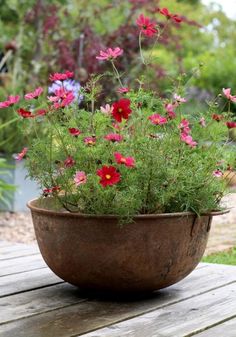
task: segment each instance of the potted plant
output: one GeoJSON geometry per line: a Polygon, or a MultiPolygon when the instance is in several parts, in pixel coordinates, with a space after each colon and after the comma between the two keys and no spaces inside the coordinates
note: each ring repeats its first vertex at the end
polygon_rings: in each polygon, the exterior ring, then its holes
{"type": "MultiPolygon", "coordinates": [[[[183,114],[182,106],[188,103],[183,96],[186,78],[178,77],[178,86],[169,97],[162,98],[155,92],[149,90],[143,76],[137,82],[139,87],[126,88],[116,66],[116,59],[121,57],[124,52],[120,47],[100,51],[96,62],[110,62],[119,85],[118,90],[120,97],[114,100],[107,99],[102,107],[96,107],[96,100],[102,91],[99,81],[102,75],[92,77],[82,91],[85,109],[79,108],[72,90],[66,90],[62,83],[73,77],[73,72],[55,73],[50,76],[51,81],[62,81],[61,86],[45,100],[39,88],[26,95],[26,100],[13,107],[25,124],[23,131],[30,128],[35,130],[35,136],[19,155],[18,159],[28,156],[26,161],[30,176],[42,187],[41,197],[29,202],[38,243],[42,254],[49,267],[64,280],[82,288],[112,291],[151,291],[168,286],[180,280],[190,273],[200,261],[205,249],[213,216],[226,212],[219,203],[226,190],[226,184],[223,178],[223,173],[229,163],[223,162],[226,144],[224,116],[216,123],[217,106],[214,102],[209,104],[209,111],[200,115],[183,114]],[[37,127],[43,123],[45,131],[44,137],[37,137],[37,127]]],[[[140,30],[139,41],[144,74],[150,61],[150,56],[142,51],[142,40],[160,35],[158,26],[147,17],[140,15],[136,22],[140,30]]],[[[180,22],[181,18],[164,8],[159,12],[169,20],[180,22]]]]}

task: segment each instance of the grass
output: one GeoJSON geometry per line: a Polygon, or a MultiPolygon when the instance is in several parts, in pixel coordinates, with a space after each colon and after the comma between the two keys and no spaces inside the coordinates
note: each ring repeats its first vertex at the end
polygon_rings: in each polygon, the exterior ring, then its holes
{"type": "Polygon", "coordinates": [[[221,264],[232,265],[236,265],[236,247],[235,247],[230,250],[226,252],[222,252],[214,254],[212,254],[203,258],[202,261],[203,262],[221,264]]]}

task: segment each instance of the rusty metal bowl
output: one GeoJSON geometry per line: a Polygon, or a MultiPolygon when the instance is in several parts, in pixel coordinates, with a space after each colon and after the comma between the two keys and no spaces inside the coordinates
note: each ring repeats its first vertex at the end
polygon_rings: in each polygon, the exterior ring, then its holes
{"type": "Polygon", "coordinates": [[[77,286],[84,290],[92,290],[126,292],[141,292],[152,291],[172,285],[187,276],[197,265],[203,256],[206,246],[213,215],[221,215],[227,211],[214,212],[197,217],[193,212],[141,215],[134,216],[134,222],[120,227],[116,216],[98,216],[56,211],[40,207],[39,198],[28,202],[32,215],[37,241],[44,260],[52,271],[65,281],[77,286]]]}

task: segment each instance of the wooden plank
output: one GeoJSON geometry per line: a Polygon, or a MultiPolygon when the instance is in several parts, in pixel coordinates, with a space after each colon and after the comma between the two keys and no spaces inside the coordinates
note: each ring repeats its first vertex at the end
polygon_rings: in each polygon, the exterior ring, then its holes
{"type": "Polygon", "coordinates": [[[85,334],[82,335],[85,337],[138,337],[141,330],[143,336],[188,337],[217,324],[219,324],[225,320],[236,316],[236,283],[232,284],[192,298],[158,310],[130,319],[96,331],[85,334]]]}
{"type": "Polygon", "coordinates": [[[37,255],[33,255],[15,258],[0,261],[0,277],[8,275],[15,274],[22,272],[38,269],[47,267],[46,264],[40,254],[35,254],[37,255]]]}
{"type": "MultiPolygon", "coordinates": [[[[66,337],[79,335],[97,329],[125,320],[141,315],[151,315],[154,313],[158,316],[165,312],[164,318],[154,324],[163,324],[167,316],[171,326],[171,317],[174,321],[173,326],[175,326],[177,317],[183,324],[190,313],[199,315],[199,311],[203,309],[205,316],[210,315],[209,319],[213,321],[219,320],[221,316],[221,309],[224,315],[232,315],[231,309],[235,312],[236,301],[231,293],[231,286],[235,291],[236,283],[225,287],[224,284],[236,281],[236,267],[226,267],[218,265],[211,265],[196,270],[184,280],[173,286],[155,293],[144,299],[131,300],[104,299],[99,301],[93,300],[44,313],[14,321],[0,325],[0,333],[1,337],[55,337],[66,337]],[[218,313],[217,309],[217,303],[228,299],[227,308],[228,312],[223,310],[224,303],[220,304],[218,313]],[[217,293],[216,308],[210,316],[211,306],[214,306],[213,300],[215,292],[217,293]],[[197,308],[198,298],[201,298],[200,310],[195,311],[190,309],[197,308]],[[182,311],[178,312],[179,308],[175,309],[177,305],[182,305],[182,311]],[[209,290],[217,287],[222,287],[215,290],[209,290]],[[194,307],[190,306],[194,301],[194,307]],[[173,307],[173,316],[171,314],[173,307]]],[[[113,337],[112,332],[117,330],[109,329],[109,334],[103,336],[113,337]]],[[[156,331],[154,335],[147,333],[143,334],[149,337],[156,336],[156,331]]],[[[139,337],[137,330],[133,336],[139,337]]],[[[171,337],[178,337],[178,335],[172,333],[171,337]]],[[[122,332],[116,336],[123,337],[122,332]]],[[[108,328],[104,328],[106,333],[108,328]]]]}
{"type": "Polygon", "coordinates": [[[30,290],[55,284],[62,282],[62,280],[54,274],[47,268],[39,269],[22,273],[11,275],[0,277],[0,297],[6,296],[17,293],[30,290]]]}
{"type": "Polygon", "coordinates": [[[12,246],[2,247],[0,249],[0,260],[4,260],[13,258],[25,256],[29,255],[38,254],[39,252],[38,246],[36,245],[29,245],[17,244],[12,246]]]}
{"type": "Polygon", "coordinates": [[[53,285],[49,287],[37,289],[25,293],[21,293],[14,295],[0,298],[0,308],[4,308],[4,310],[1,310],[0,319],[0,324],[26,317],[46,312],[67,306],[73,304],[79,303],[87,300],[87,298],[81,298],[78,288],[67,283],[60,283],[62,284],[53,285]]]}
{"type": "Polygon", "coordinates": [[[0,248],[3,247],[10,246],[14,243],[7,241],[0,241],[0,248]]]}
{"type": "Polygon", "coordinates": [[[206,330],[201,333],[194,335],[197,337],[235,337],[236,335],[236,319],[232,319],[223,323],[212,328],[206,330]]]}

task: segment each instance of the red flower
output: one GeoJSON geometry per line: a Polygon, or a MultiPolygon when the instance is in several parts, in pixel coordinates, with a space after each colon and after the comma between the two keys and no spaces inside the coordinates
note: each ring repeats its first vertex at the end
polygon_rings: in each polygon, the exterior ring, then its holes
{"type": "Polygon", "coordinates": [[[120,180],[120,174],[116,169],[114,166],[103,166],[102,168],[97,170],[97,175],[101,178],[100,180],[100,184],[104,187],[106,187],[108,185],[112,185],[117,184],[120,180]]]}
{"type": "Polygon", "coordinates": [[[182,21],[182,19],[176,14],[171,14],[167,8],[162,8],[164,9],[160,9],[159,11],[162,15],[167,16],[165,17],[169,20],[170,19],[176,22],[177,23],[183,22],[182,21]]]}
{"type": "Polygon", "coordinates": [[[107,135],[103,138],[105,139],[113,142],[119,142],[123,140],[123,136],[120,135],[115,133],[111,133],[107,135]]]}
{"type": "Polygon", "coordinates": [[[74,157],[68,156],[66,160],[64,161],[64,165],[66,168],[70,168],[75,165],[76,162],[75,161],[73,158],[74,157]]]}
{"type": "Polygon", "coordinates": [[[24,148],[23,148],[21,152],[15,156],[15,158],[16,160],[21,161],[25,156],[28,150],[28,148],[26,147],[24,148]]]}
{"type": "Polygon", "coordinates": [[[212,119],[218,122],[222,120],[223,118],[223,116],[218,114],[213,114],[212,117],[212,119]]]}
{"type": "Polygon", "coordinates": [[[22,108],[21,108],[17,110],[17,112],[21,117],[26,118],[34,118],[35,116],[29,111],[25,110],[22,108]]]}
{"type": "Polygon", "coordinates": [[[123,164],[128,167],[134,167],[135,165],[135,159],[132,157],[126,157],[122,156],[122,154],[118,152],[114,153],[114,156],[117,164],[123,164]]]}
{"type": "Polygon", "coordinates": [[[77,136],[81,134],[81,131],[79,129],[75,128],[69,128],[68,130],[71,135],[76,137],[77,136]]]}
{"type": "Polygon", "coordinates": [[[58,186],[54,186],[51,188],[47,188],[43,190],[43,196],[45,196],[45,197],[53,193],[54,192],[58,192],[62,189],[58,186]]]}
{"type": "Polygon", "coordinates": [[[136,21],[137,25],[141,28],[141,32],[145,34],[146,36],[151,37],[155,34],[157,33],[157,29],[155,28],[156,24],[151,22],[150,19],[151,18],[146,17],[142,14],[141,14],[136,21]]]}
{"type": "Polygon", "coordinates": [[[89,145],[92,146],[90,145],[95,145],[96,141],[96,137],[85,137],[84,140],[85,144],[89,145]]]}
{"type": "Polygon", "coordinates": [[[38,110],[37,110],[35,115],[38,116],[42,116],[46,114],[47,112],[48,111],[44,109],[40,109],[38,110]]]}
{"type": "Polygon", "coordinates": [[[37,87],[39,88],[36,88],[33,92],[29,93],[24,96],[26,100],[36,99],[42,94],[43,90],[43,88],[41,87],[37,87]]]}
{"type": "Polygon", "coordinates": [[[227,124],[226,125],[229,129],[236,128],[236,122],[230,121],[225,123],[227,124]]]}
{"type": "Polygon", "coordinates": [[[55,73],[50,75],[49,78],[51,81],[55,81],[60,80],[58,81],[63,81],[67,79],[72,78],[74,77],[74,73],[69,71],[64,72],[66,73],[55,73]]]}
{"type": "Polygon", "coordinates": [[[113,108],[112,114],[114,118],[117,122],[121,122],[123,117],[123,119],[128,119],[129,117],[129,115],[132,111],[130,107],[130,103],[131,103],[129,99],[124,98],[112,104],[113,108]]]}
{"type": "Polygon", "coordinates": [[[162,125],[167,123],[167,118],[164,117],[158,114],[154,114],[150,116],[149,117],[148,119],[153,123],[151,124],[158,125],[162,125]]]}

